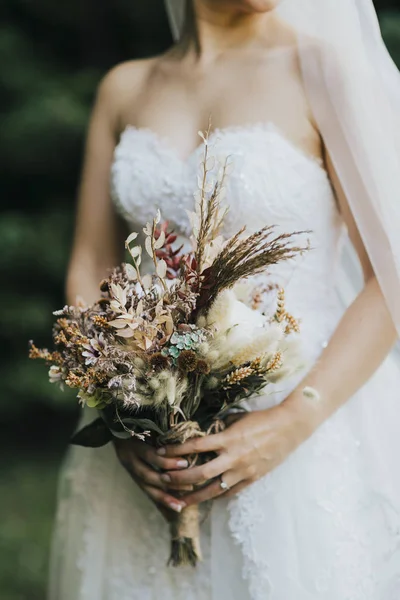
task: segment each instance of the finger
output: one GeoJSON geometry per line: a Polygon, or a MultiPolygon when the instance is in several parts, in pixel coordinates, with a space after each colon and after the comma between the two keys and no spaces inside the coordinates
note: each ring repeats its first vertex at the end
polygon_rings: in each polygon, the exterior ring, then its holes
{"type": "Polygon", "coordinates": [[[207,435],[203,437],[193,438],[185,443],[166,446],[159,448],[156,452],[161,456],[165,456],[170,458],[188,455],[221,450],[225,446],[227,431],[216,434],[207,435]]]}
{"type": "Polygon", "coordinates": [[[161,480],[170,485],[170,483],[186,484],[200,484],[216,477],[220,475],[231,468],[231,457],[227,454],[221,454],[220,456],[202,465],[179,471],[171,471],[161,474],[161,480]]]}
{"type": "Polygon", "coordinates": [[[135,454],[150,465],[163,470],[173,470],[187,468],[189,465],[188,461],[180,456],[172,458],[163,457],[157,453],[157,449],[144,442],[137,442],[135,446],[134,445],[135,454]]]}
{"type": "Polygon", "coordinates": [[[193,491],[194,487],[193,485],[178,484],[170,483],[171,484],[166,484],[168,490],[179,491],[193,491]]]}
{"type": "Polygon", "coordinates": [[[167,486],[167,482],[162,480],[162,474],[154,470],[138,458],[136,457],[131,460],[131,467],[136,479],[140,481],[159,488],[180,491],[193,491],[193,485],[178,483],[170,483],[167,486]]]}
{"type": "Polygon", "coordinates": [[[245,480],[243,481],[242,481],[238,484],[234,486],[224,493],[224,498],[229,498],[234,496],[240,492],[242,490],[249,486],[252,482],[251,480],[245,480]]]}
{"type": "Polygon", "coordinates": [[[145,492],[154,502],[172,510],[175,512],[180,513],[186,505],[186,501],[178,499],[164,491],[158,488],[147,485],[143,485],[142,488],[145,492]]]}
{"type": "Polygon", "coordinates": [[[133,456],[130,461],[130,465],[127,470],[137,479],[141,482],[161,489],[166,489],[167,485],[161,478],[161,474],[156,471],[150,467],[144,462],[140,458],[133,456]]]}
{"type": "MultiPolygon", "coordinates": [[[[195,504],[199,504],[206,501],[211,500],[219,496],[224,495],[228,492],[225,489],[221,488],[221,479],[219,478],[214,480],[206,486],[190,494],[183,496],[187,506],[195,504]]],[[[230,487],[229,491],[238,485],[242,480],[242,479],[239,473],[233,471],[229,471],[223,475],[223,481],[230,487]]]]}

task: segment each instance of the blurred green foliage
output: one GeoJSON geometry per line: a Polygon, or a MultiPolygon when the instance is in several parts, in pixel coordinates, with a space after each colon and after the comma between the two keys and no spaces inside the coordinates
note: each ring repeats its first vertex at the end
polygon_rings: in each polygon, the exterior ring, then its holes
{"type": "Polygon", "coordinates": [[[130,0],[71,0],[67,5],[46,0],[2,0],[0,19],[0,107],[1,117],[0,140],[1,206],[0,231],[0,341],[2,349],[0,407],[0,512],[0,599],[5,600],[44,600],[50,533],[55,504],[57,470],[79,410],[73,394],[59,391],[48,383],[45,365],[27,360],[28,340],[32,338],[40,345],[49,345],[53,310],[64,305],[63,288],[73,226],[75,198],[86,126],[97,83],[109,68],[121,61],[162,51],[171,41],[161,0],[147,0],[141,3],[130,0]]]}
{"type": "MultiPolygon", "coordinates": [[[[44,600],[49,537],[55,501],[56,472],[78,411],[72,395],[49,386],[45,366],[27,360],[27,342],[32,337],[40,345],[49,345],[53,309],[63,306],[63,285],[72,233],[75,198],[86,125],[97,82],[110,67],[123,60],[154,54],[168,46],[170,38],[162,0],[71,0],[67,5],[48,0],[2,0],[0,18],[0,53],[3,58],[0,69],[0,106],[1,118],[0,141],[1,203],[0,236],[0,340],[2,348],[0,410],[1,477],[0,482],[0,599],[5,600],[44,600]]],[[[379,9],[383,33],[393,57],[400,65],[400,11],[396,12],[398,1],[383,0],[375,3],[379,9]]]]}

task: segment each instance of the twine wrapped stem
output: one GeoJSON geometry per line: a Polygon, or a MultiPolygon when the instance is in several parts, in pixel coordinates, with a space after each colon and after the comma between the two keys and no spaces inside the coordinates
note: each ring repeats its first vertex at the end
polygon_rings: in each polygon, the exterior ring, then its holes
{"type": "MultiPolygon", "coordinates": [[[[200,541],[199,511],[198,506],[194,505],[183,509],[181,513],[177,515],[171,524],[171,546],[170,557],[168,563],[176,567],[182,565],[190,565],[195,567],[198,561],[202,559],[200,541]]],[[[200,429],[199,424],[193,421],[186,421],[172,426],[169,431],[159,436],[157,441],[159,445],[176,444],[181,444],[195,437],[202,437],[207,434],[200,429]]],[[[196,463],[197,456],[194,456],[189,459],[190,466],[196,463]]]]}

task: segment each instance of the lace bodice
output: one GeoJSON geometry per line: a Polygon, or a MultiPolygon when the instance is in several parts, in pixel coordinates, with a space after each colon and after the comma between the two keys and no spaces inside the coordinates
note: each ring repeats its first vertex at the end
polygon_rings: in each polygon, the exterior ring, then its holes
{"type": "MultiPolygon", "coordinates": [[[[275,225],[279,232],[308,231],[300,237],[310,239],[311,250],[296,260],[281,264],[272,270],[268,279],[285,287],[289,309],[303,322],[312,354],[319,347],[315,336],[319,336],[320,345],[328,338],[337,308],[335,290],[335,279],[342,228],[342,223],[327,174],[322,165],[314,158],[306,155],[291,143],[271,124],[257,124],[243,127],[231,127],[214,131],[210,139],[211,153],[222,159],[229,156],[234,166],[228,179],[226,202],[229,208],[225,223],[225,236],[231,236],[245,225],[249,234],[265,225],[275,225]]],[[[197,185],[197,175],[204,150],[200,144],[185,161],[179,157],[170,142],[148,129],[138,129],[129,125],[123,133],[116,149],[111,180],[112,194],[118,208],[133,228],[141,227],[154,216],[156,209],[160,208],[162,215],[184,237],[190,235],[189,222],[186,211],[193,209],[193,195],[197,185]]]]}
{"type": "MultiPolygon", "coordinates": [[[[340,222],[333,194],[327,174],[319,160],[308,156],[286,139],[273,124],[256,124],[242,127],[230,127],[215,130],[210,137],[211,153],[218,157],[230,156],[234,166],[228,182],[227,204],[229,209],[225,230],[226,235],[231,235],[245,224],[249,232],[256,230],[264,223],[273,223],[285,230],[313,229],[315,236],[326,239],[326,244],[333,252],[334,261],[337,232],[340,222]]],[[[190,232],[186,210],[193,210],[193,196],[197,183],[197,175],[203,151],[201,144],[185,159],[180,158],[171,143],[151,130],[128,126],[122,134],[115,153],[111,176],[112,196],[122,214],[131,224],[140,225],[151,219],[156,208],[160,208],[164,216],[185,236],[190,232]]]]}

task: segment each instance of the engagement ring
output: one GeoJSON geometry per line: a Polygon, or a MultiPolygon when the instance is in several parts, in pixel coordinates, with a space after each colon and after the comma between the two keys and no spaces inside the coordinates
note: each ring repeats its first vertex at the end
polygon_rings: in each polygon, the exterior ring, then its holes
{"type": "Polygon", "coordinates": [[[226,491],[230,489],[230,488],[227,483],[224,482],[222,478],[222,476],[220,476],[220,486],[222,490],[226,491]]]}

